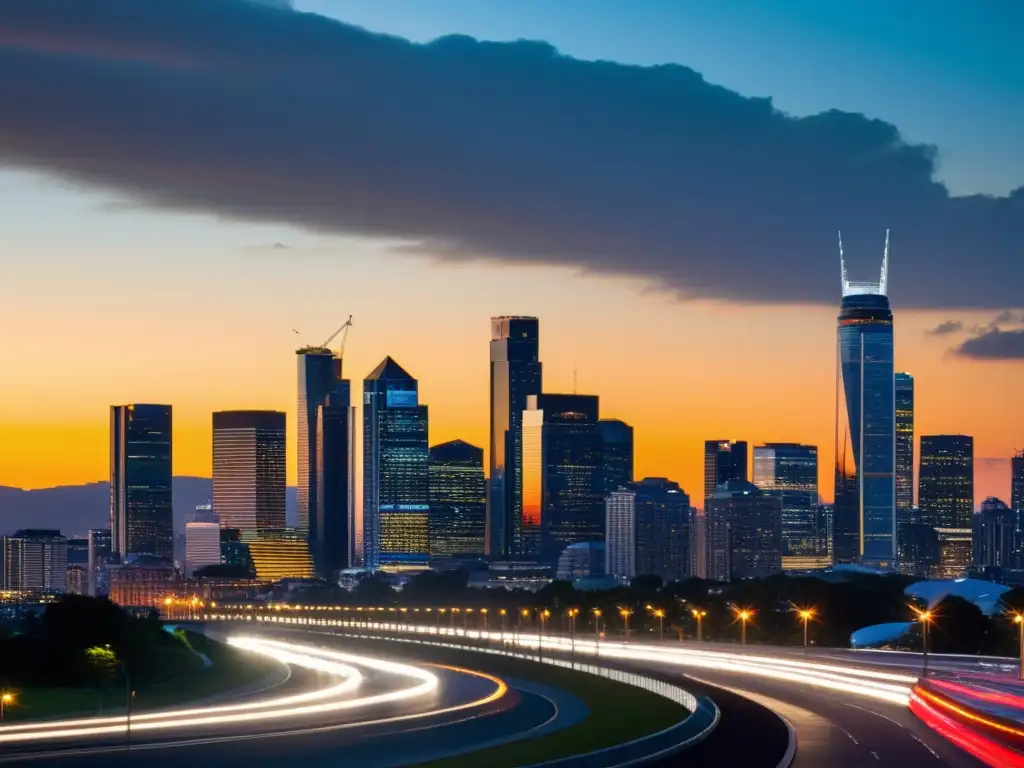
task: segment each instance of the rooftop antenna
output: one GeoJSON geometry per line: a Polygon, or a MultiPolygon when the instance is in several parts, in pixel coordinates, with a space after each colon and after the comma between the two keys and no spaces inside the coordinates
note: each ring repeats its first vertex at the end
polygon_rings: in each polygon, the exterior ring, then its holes
{"type": "Polygon", "coordinates": [[[882,296],[887,296],[887,279],[889,255],[889,233],[890,231],[887,227],[886,234],[884,251],[879,284],[879,291],[882,296]]]}

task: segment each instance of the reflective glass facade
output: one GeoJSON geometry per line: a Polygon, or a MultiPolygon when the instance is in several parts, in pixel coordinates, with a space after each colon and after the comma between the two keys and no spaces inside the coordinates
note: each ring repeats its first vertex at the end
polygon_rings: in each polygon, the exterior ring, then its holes
{"type": "Polygon", "coordinates": [[[878,567],[892,567],[896,552],[895,482],[895,417],[892,313],[886,296],[873,293],[855,293],[843,297],[838,323],[836,418],[836,458],[834,520],[834,546],[836,562],[843,563],[858,561],[878,567]]]}
{"type": "Polygon", "coordinates": [[[748,444],[744,441],[710,440],[705,442],[704,459],[705,499],[710,498],[717,487],[730,481],[739,481],[746,482],[748,478],[748,444]]]}
{"type": "Polygon", "coordinates": [[[536,317],[503,316],[491,318],[490,367],[490,428],[489,477],[485,542],[486,553],[493,557],[509,557],[513,555],[522,514],[521,431],[522,414],[527,409],[527,396],[541,394],[542,368],[539,359],[539,325],[536,317]]]}
{"type": "Polygon", "coordinates": [[[821,526],[821,517],[818,512],[818,454],[816,446],[787,443],[770,443],[754,447],[753,472],[753,483],[768,495],[781,499],[782,510],[783,568],[803,569],[815,558],[825,561],[828,556],[827,531],[821,526]]]}
{"type": "Polygon", "coordinates": [[[112,407],[110,419],[110,513],[113,553],[123,560],[131,555],[148,555],[171,559],[173,555],[172,478],[172,409],[170,405],[137,404],[112,407]]]}
{"type": "Polygon", "coordinates": [[[285,525],[286,479],[286,413],[272,411],[223,411],[213,413],[213,510],[222,527],[240,529],[243,541],[249,541],[269,531],[282,531],[285,525]]]}
{"type": "Polygon", "coordinates": [[[896,512],[898,530],[910,522],[914,501],[914,378],[908,373],[895,373],[895,422],[896,512]]]}
{"type": "Polygon", "coordinates": [[[690,533],[690,498],[676,482],[662,478],[645,478],[631,486],[634,492],[635,544],[634,570],[636,575],[658,575],[667,583],[688,578],[691,570],[690,533]]]}
{"type": "Polygon", "coordinates": [[[430,447],[429,483],[430,489],[430,557],[483,556],[484,543],[486,508],[486,485],[483,466],[483,449],[458,440],[430,447]]]}
{"type": "Polygon", "coordinates": [[[354,466],[354,411],[351,407],[350,384],[349,380],[341,379],[335,383],[325,402],[318,407],[316,425],[316,463],[315,470],[317,497],[310,523],[309,540],[317,575],[324,579],[333,580],[338,572],[355,565],[354,466]]]}
{"type": "Polygon", "coordinates": [[[1020,568],[1024,567],[1024,451],[1019,451],[1011,460],[1011,484],[1010,507],[1013,511],[1015,519],[1017,562],[1014,567],[1020,568]]]}
{"type": "Polygon", "coordinates": [[[941,529],[971,529],[974,514],[973,459],[973,437],[961,435],[921,436],[920,450],[919,490],[918,494],[921,521],[941,529]]]}
{"type": "Polygon", "coordinates": [[[599,422],[602,438],[602,463],[603,491],[606,496],[619,487],[629,484],[633,481],[634,463],[634,450],[633,427],[619,420],[611,419],[603,419],[599,422]]]}
{"type": "Polygon", "coordinates": [[[315,516],[315,506],[317,498],[316,469],[317,463],[316,428],[317,412],[341,377],[341,361],[328,349],[320,347],[307,347],[297,351],[297,381],[298,397],[297,420],[297,530],[308,536],[311,521],[315,516]]]}
{"type": "Polygon", "coordinates": [[[719,485],[712,497],[706,501],[708,536],[708,578],[719,581],[729,581],[751,578],[763,578],[782,571],[782,508],[780,499],[769,496],[752,484],[744,481],[732,480],[719,485]]]}
{"type": "Polygon", "coordinates": [[[429,560],[429,464],[427,407],[418,403],[418,382],[388,356],[364,381],[363,420],[363,524],[364,566],[371,569],[386,568],[425,567],[429,560]]]}

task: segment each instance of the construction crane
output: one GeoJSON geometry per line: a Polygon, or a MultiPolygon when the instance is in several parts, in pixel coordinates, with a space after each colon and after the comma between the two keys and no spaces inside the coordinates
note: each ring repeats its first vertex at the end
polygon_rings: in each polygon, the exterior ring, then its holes
{"type": "Polygon", "coordinates": [[[344,351],[348,333],[349,330],[353,324],[353,317],[351,314],[345,323],[336,330],[320,347],[329,348],[330,343],[337,337],[342,334],[339,345],[338,358],[343,360],[344,351]]]}

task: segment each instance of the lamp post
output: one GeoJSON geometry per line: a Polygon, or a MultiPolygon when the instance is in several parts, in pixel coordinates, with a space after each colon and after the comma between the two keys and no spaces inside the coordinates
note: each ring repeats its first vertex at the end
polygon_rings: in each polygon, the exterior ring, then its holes
{"type": "Polygon", "coordinates": [[[922,642],[923,646],[922,663],[922,677],[927,677],[928,673],[928,652],[929,628],[934,616],[931,610],[921,610],[912,607],[915,612],[922,627],[922,642]]]}
{"type": "Polygon", "coordinates": [[[632,610],[625,608],[620,608],[619,612],[624,621],[624,632],[627,639],[629,635],[629,618],[632,614],[632,610]]]}
{"type": "Polygon", "coordinates": [[[600,651],[601,627],[601,621],[602,611],[598,608],[593,608],[592,612],[594,616],[595,632],[595,639],[596,643],[595,650],[595,655],[599,657],[600,651]]]}
{"type": "Polygon", "coordinates": [[[747,622],[752,616],[752,612],[748,610],[739,610],[737,613],[737,617],[741,623],[741,643],[744,647],[748,641],[746,639],[747,635],[747,622]]]}
{"type": "Polygon", "coordinates": [[[1014,622],[1018,625],[1019,631],[1019,652],[1020,656],[1019,671],[1019,680],[1024,681],[1024,614],[1018,613],[1014,615],[1014,622]]]}
{"type": "Polygon", "coordinates": [[[13,702],[14,698],[13,694],[8,691],[3,691],[0,695],[0,722],[4,721],[6,706],[13,702]]]}
{"type": "Polygon", "coordinates": [[[814,617],[815,611],[812,609],[799,609],[798,614],[803,623],[804,654],[805,658],[807,657],[809,642],[809,638],[808,625],[810,620],[814,617]]]}
{"type": "Polygon", "coordinates": [[[659,641],[663,640],[663,623],[665,615],[665,611],[659,608],[653,610],[653,615],[658,618],[659,622],[659,641]]]}
{"type": "Polygon", "coordinates": [[[504,637],[506,632],[507,616],[507,610],[503,608],[499,610],[499,614],[501,621],[501,639],[504,644],[504,637]]]}
{"type": "Polygon", "coordinates": [[[707,610],[696,609],[691,609],[691,613],[697,621],[697,636],[698,642],[702,642],[702,620],[707,614],[707,610]]]}

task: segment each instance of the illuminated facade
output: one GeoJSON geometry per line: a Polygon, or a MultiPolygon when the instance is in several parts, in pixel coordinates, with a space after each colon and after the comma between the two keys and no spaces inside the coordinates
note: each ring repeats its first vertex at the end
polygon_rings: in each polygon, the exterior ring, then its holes
{"type": "Polygon", "coordinates": [[[974,511],[974,490],[973,437],[961,435],[937,435],[933,436],[922,436],[920,440],[920,462],[918,495],[921,521],[938,528],[953,529],[971,529],[974,511]]]}
{"type": "Polygon", "coordinates": [[[215,522],[199,522],[193,521],[185,524],[186,551],[185,560],[185,576],[191,579],[196,571],[206,566],[221,564],[220,525],[215,522]]]}
{"type": "Polygon", "coordinates": [[[665,583],[687,579],[691,570],[690,526],[691,522],[689,497],[676,482],[661,478],[645,478],[631,486],[634,492],[635,516],[635,575],[655,575],[661,577],[665,583]]]}
{"type": "Polygon", "coordinates": [[[608,495],[605,502],[606,516],[606,525],[605,570],[607,576],[626,582],[636,576],[636,493],[632,488],[621,486],[608,495]]]}
{"type": "Polygon", "coordinates": [[[782,504],[780,499],[767,495],[753,484],[744,481],[732,480],[720,485],[706,503],[708,534],[708,578],[718,581],[729,581],[770,576],[782,570],[782,504]]]}
{"type": "Polygon", "coordinates": [[[0,574],[0,589],[7,591],[46,592],[65,592],[67,573],[67,539],[56,530],[25,529],[0,539],[2,547],[2,570],[0,574]]]}
{"type": "Polygon", "coordinates": [[[601,419],[599,423],[602,439],[602,464],[603,492],[605,497],[619,487],[633,482],[634,462],[634,444],[633,427],[620,420],[612,419],[601,419]]]}
{"type": "Polygon", "coordinates": [[[704,454],[704,473],[705,487],[704,491],[705,499],[711,498],[716,488],[720,485],[734,480],[744,482],[748,481],[748,444],[744,441],[711,440],[705,441],[704,454]]]}
{"type": "Polygon", "coordinates": [[[144,557],[137,563],[111,566],[109,577],[109,599],[116,604],[125,607],[144,607],[161,608],[168,597],[177,595],[184,585],[184,580],[171,564],[159,558],[144,557]]]}
{"type": "Polygon", "coordinates": [[[823,529],[818,508],[818,452],[816,446],[787,443],[770,443],[754,447],[753,466],[753,483],[768,495],[779,498],[782,506],[783,569],[803,569],[828,565],[827,530],[823,529]]]}
{"type": "Polygon", "coordinates": [[[973,517],[973,547],[972,566],[1006,571],[1015,567],[1015,514],[1001,499],[991,497],[982,502],[979,513],[973,517]]]}
{"type": "Polygon", "coordinates": [[[270,534],[248,543],[249,553],[256,571],[257,578],[262,581],[278,581],[282,579],[301,579],[312,578],[315,574],[313,562],[309,551],[308,538],[303,531],[287,531],[277,534],[270,534]]]}
{"type": "Polygon", "coordinates": [[[316,514],[315,505],[318,497],[316,472],[317,460],[316,428],[318,408],[326,402],[328,396],[341,379],[341,360],[327,347],[305,347],[297,350],[297,381],[298,397],[297,420],[297,529],[308,537],[311,523],[316,514]]]}
{"type": "Polygon", "coordinates": [[[363,523],[364,566],[372,570],[427,567],[429,559],[429,478],[428,411],[418,400],[418,382],[391,358],[387,357],[364,379],[363,420],[363,523]]]}
{"type": "Polygon", "coordinates": [[[1016,568],[1024,568],[1024,451],[1018,451],[1011,460],[1011,487],[1010,506],[1013,511],[1015,520],[1015,534],[1016,568]]]}
{"type": "Polygon", "coordinates": [[[213,413],[213,511],[223,527],[240,529],[244,541],[248,541],[268,532],[281,531],[285,526],[286,480],[286,455],[285,450],[286,414],[274,411],[225,411],[213,413]]]}
{"type": "Polygon", "coordinates": [[[836,563],[859,562],[877,568],[892,568],[896,555],[896,466],[893,318],[887,294],[888,232],[880,278],[877,283],[852,282],[848,280],[840,242],[842,281],[842,303],[838,319],[834,515],[834,550],[836,563]]]}
{"type": "Polygon", "coordinates": [[[112,538],[112,552],[123,560],[132,555],[149,555],[171,559],[173,554],[172,479],[172,407],[168,405],[136,404],[111,407],[110,424],[110,515],[112,538]]]}
{"type": "Polygon", "coordinates": [[[910,522],[914,503],[914,453],[915,441],[914,418],[914,378],[908,373],[895,373],[895,458],[896,484],[895,497],[897,524],[898,531],[906,524],[910,522]]]}
{"type": "Polygon", "coordinates": [[[519,526],[523,516],[522,502],[523,480],[521,472],[521,424],[528,396],[541,394],[542,368],[539,358],[539,323],[536,317],[502,316],[491,318],[490,367],[490,441],[485,550],[488,556],[507,558],[515,554],[516,542],[520,536],[519,526]]]}
{"type": "Polygon", "coordinates": [[[112,538],[110,529],[90,529],[88,533],[88,594],[92,596],[106,595],[109,589],[108,574],[108,569],[111,562],[112,538]]]}
{"type": "Polygon", "coordinates": [[[483,467],[483,449],[458,440],[430,447],[429,456],[430,553],[432,558],[466,556],[481,557],[484,553],[486,506],[486,484],[483,467]]]}
{"type": "Polygon", "coordinates": [[[522,418],[522,512],[517,548],[518,557],[537,560],[554,568],[561,552],[571,544],[604,539],[605,518],[602,467],[602,437],[598,419],[598,397],[586,395],[544,394],[529,396],[522,418]]]}

